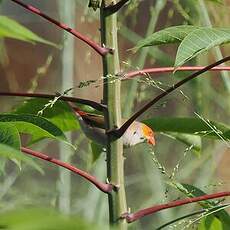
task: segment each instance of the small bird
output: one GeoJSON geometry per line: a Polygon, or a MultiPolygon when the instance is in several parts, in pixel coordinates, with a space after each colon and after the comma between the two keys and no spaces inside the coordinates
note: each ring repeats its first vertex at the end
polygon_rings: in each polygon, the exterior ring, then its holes
{"type": "MultiPolygon", "coordinates": [[[[107,136],[105,132],[105,128],[104,117],[101,115],[93,114],[85,112],[81,110],[77,107],[75,107],[71,105],[71,106],[78,118],[81,127],[86,136],[90,139],[101,145],[106,145],[107,141],[107,136]]],[[[134,146],[135,145],[146,141],[150,144],[155,146],[155,142],[154,133],[152,129],[143,123],[136,121],[134,121],[122,136],[123,141],[123,145],[126,147],[134,146]]]]}

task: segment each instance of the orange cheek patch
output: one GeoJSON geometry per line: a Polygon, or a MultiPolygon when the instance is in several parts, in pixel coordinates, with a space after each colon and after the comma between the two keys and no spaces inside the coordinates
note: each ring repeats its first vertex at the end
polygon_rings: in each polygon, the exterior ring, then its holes
{"type": "Polygon", "coordinates": [[[145,137],[148,137],[153,135],[153,133],[152,129],[147,126],[148,125],[143,125],[143,133],[145,137]]]}

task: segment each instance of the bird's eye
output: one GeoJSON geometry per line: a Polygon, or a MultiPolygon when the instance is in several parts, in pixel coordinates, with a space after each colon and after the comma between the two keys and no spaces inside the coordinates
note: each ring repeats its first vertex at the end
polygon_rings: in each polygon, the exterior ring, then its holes
{"type": "Polygon", "coordinates": [[[142,140],[146,139],[144,137],[140,137],[141,141],[142,140]]]}
{"type": "Polygon", "coordinates": [[[138,132],[134,131],[133,135],[138,134],[136,133],[138,132]]]}

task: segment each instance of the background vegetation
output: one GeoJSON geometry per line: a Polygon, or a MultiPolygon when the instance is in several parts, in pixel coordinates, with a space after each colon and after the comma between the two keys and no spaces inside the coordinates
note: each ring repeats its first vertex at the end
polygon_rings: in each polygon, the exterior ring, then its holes
{"type": "MultiPolygon", "coordinates": [[[[67,94],[98,101],[102,100],[102,64],[96,53],[85,45],[37,16],[27,12],[10,1],[0,1],[0,14],[15,20],[46,40],[14,39],[0,35],[0,70],[1,78],[0,91],[62,93],[73,86],[75,88],[67,94]]],[[[181,183],[193,185],[206,193],[230,190],[229,179],[230,175],[228,167],[230,162],[229,141],[204,138],[207,134],[184,136],[163,132],[157,132],[154,153],[145,143],[125,150],[125,182],[128,206],[132,211],[184,197],[184,194],[174,185],[181,183]]],[[[54,224],[61,229],[78,229],[93,229],[98,225],[100,229],[108,227],[108,205],[107,197],[81,178],[55,166],[36,160],[37,164],[43,169],[44,175],[26,164],[19,167],[12,161],[5,162],[2,157],[0,183],[0,226],[4,226],[8,222],[12,223],[11,229],[46,229],[54,224]],[[71,214],[74,218],[67,219],[54,211],[50,211],[50,207],[63,214],[71,214]],[[44,215],[49,219],[44,227],[44,215]]],[[[118,13],[118,24],[120,61],[122,72],[151,67],[173,66],[178,45],[156,46],[144,48],[135,53],[129,50],[135,46],[139,40],[157,31],[173,25],[183,25],[229,27],[229,19],[230,1],[176,0],[137,1],[133,0],[118,13]]],[[[157,117],[190,117],[207,119],[229,125],[229,102],[230,80],[228,73],[213,72],[190,82],[181,89],[161,101],[142,116],[140,120],[145,120],[157,117]]],[[[68,140],[76,146],[76,150],[62,142],[45,139],[32,145],[33,149],[41,151],[71,163],[106,181],[105,154],[95,155],[91,148],[91,144],[84,136],[76,123],[67,123],[73,131],[66,134],[68,140]]],[[[52,17],[57,18],[96,41],[100,42],[99,23],[99,11],[94,12],[83,0],[72,0],[64,1],[54,0],[50,1],[27,1],[27,3],[34,4],[52,17]]],[[[162,90],[188,75],[188,72],[169,74],[148,75],[122,82],[122,114],[126,119],[144,103],[150,100],[162,90]]],[[[130,229],[154,229],[169,221],[198,209],[198,203],[166,210],[144,218],[130,225],[130,229]]],[[[17,113],[29,112],[36,114],[47,102],[32,99],[29,104],[24,104],[25,98],[0,97],[1,112],[17,111],[17,113]]],[[[223,224],[213,216],[192,223],[187,219],[175,224],[174,229],[193,228],[202,229],[227,229],[227,225],[223,224]]],[[[188,63],[193,66],[206,65],[230,53],[230,45],[225,45],[196,57],[188,63]]],[[[62,121],[63,115],[55,114],[51,120],[65,131],[66,124],[62,121]]],[[[52,108],[48,108],[43,115],[47,117],[51,114],[52,108]]],[[[22,135],[22,143],[27,143],[28,135],[22,135]]],[[[225,198],[224,203],[230,202],[225,198]]],[[[197,191],[194,187],[191,191],[197,191]]]]}

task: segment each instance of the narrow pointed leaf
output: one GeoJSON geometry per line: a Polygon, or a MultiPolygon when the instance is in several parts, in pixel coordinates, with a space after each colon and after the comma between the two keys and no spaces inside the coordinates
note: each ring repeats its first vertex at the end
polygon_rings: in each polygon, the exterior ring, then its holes
{"type": "Polygon", "coordinates": [[[218,46],[230,42],[230,29],[226,28],[201,28],[193,31],[188,34],[181,43],[178,49],[176,57],[175,66],[178,67],[182,65],[186,62],[190,60],[200,54],[216,46],[218,46]]]}
{"type": "Polygon", "coordinates": [[[25,27],[21,25],[17,22],[16,21],[5,16],[0,16],[0,37],[5,37],[12,38],[28,42],[36,42],[43,43],[49,45],[51,45],[57,47],[57,45],[51,42],[40,37],[25,27]]]}

